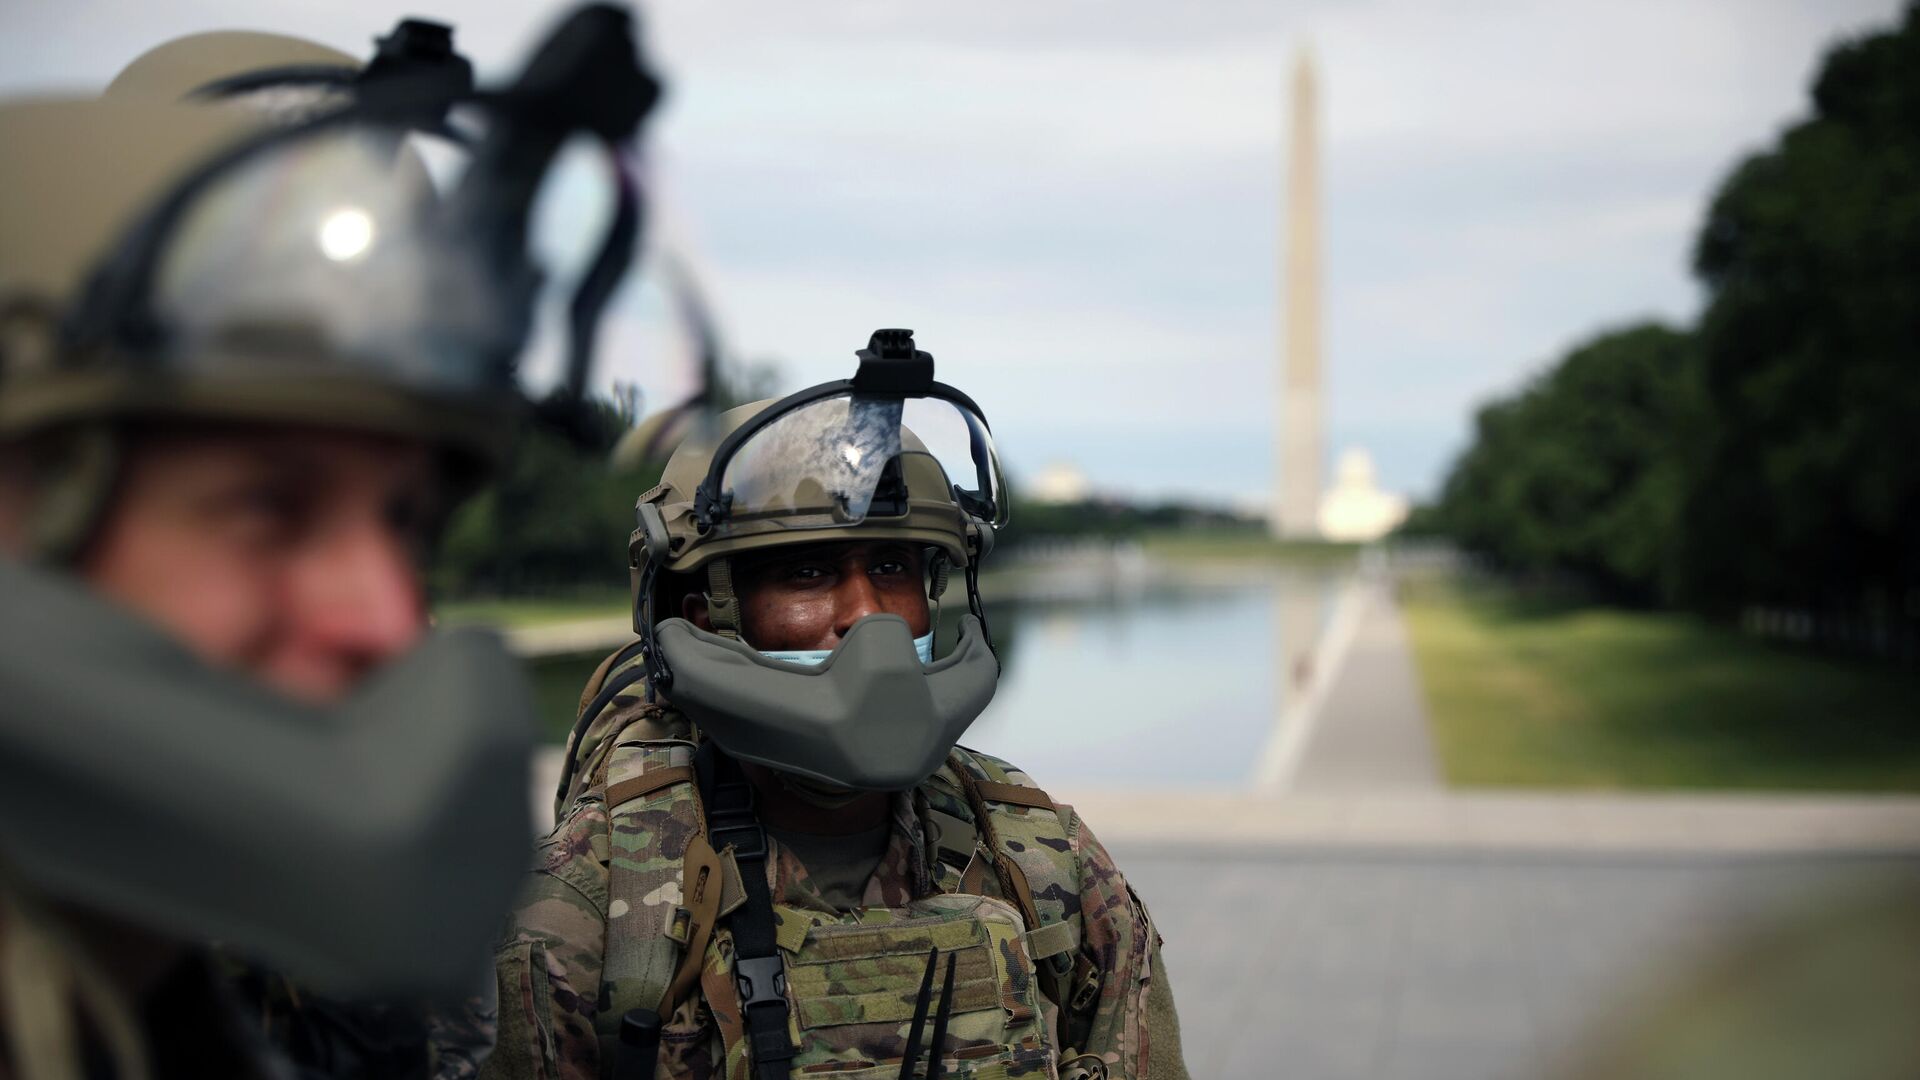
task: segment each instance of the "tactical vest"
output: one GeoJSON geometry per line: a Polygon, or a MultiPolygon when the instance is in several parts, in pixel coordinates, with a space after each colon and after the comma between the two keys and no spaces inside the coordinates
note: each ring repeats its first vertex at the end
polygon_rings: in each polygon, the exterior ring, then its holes
{"type": "MultiPolygon", "coordinates": [[[[946,1076],[1053,1076],[1076,1042],[1074,1018],[1098,996],[1098,973],[1079,953],[1081,930],[1079,866],[1070,842],[1071,811],[1062,811],[1022,773],[986,755],[956,747],[943,770],[919,786],[935,893],[896,909],[862,908],[832,916],[775,903],[776,938],[784,965],[794,1077],[895,1078],[930,948],[954,956],[955,982],[944,1059],[946,1076]]],[[[604,1061],[617,1060],[620,1019],[632,1008],[652,1009],[666,1020],[659,1052],[664,1075],[687,1055],[710,1056],[697,1008],[703,999],[721,1035],[725,1060],[713,1062],[715,1075],[745,1076],[749,1042],[740,1013],[729,935],[716,925],[747,900],[730,847],[716,852],[709,843],[693,765],[695,746],[684,730],[641,721],[611,733],[611,751],[589,750],[588,758],[605,758],[603,790],[610,824],[607,934],[596,1023],[604,1061]]]]}

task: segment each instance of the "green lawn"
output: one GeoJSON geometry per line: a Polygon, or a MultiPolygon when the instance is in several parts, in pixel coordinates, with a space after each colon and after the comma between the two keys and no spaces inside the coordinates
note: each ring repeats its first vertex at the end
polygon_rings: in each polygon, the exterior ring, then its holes
{"type": "Polygon", "coordinates": [[[565,597],[473,600],[452,601],[435,605],[435,615],[440,622],[448,625],[481,624],[521,627],[551,624],[584,619],[620,616],[628,611],[629,600],[625,591],[610,591],[604,593],[586,594],[565,597]]]}
{"type": "MultiPolygon", "coordinates": [[[[557,597],[471,600],[442,603],[435,607],[436,618],[444,625],[482,624],[501,627],[529,627],[586,619],[618,617],[628,613],[628,600],[623,591],[557,597]]],[[[527,662],[527,670],[532,682],[544,740],[555,743],[563,742],[572,727],[582,688],[605,654],[598,651],[583,655],[545,657],[527,662]]]]}
{"type": "Polygon", "coordinates": [[[529,663],[528,668],[533,683],[543,739],[554,744],[564,743],[575,721],[582,689],[603,658],[603,653],[581,656],[550,657],[529,663]]]}
{"type": "Polygon", "coordinates": [[[1785,650],[1687,617],[1536,601],[1499,587],[1435,579],[1406,585],[1405,611],[1446,777],[1456,785],[1669,789],[1708,788],[1876,790],[1920,790],[1920,678],[1889,668],[1785,650]]]}

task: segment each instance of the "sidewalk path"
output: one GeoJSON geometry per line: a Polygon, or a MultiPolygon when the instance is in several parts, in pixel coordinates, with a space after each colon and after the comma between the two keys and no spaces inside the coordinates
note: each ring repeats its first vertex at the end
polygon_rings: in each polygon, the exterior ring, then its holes
{"type": "Polygon", "coordinates": [[[1185,1055],[1194,1080],[1261,1077],[1315,1080],[1515,1080],[1546,1076],[1613,1008],[1676,977],[1701,955],[1774,911],[1860,875],[1920,877],[1920,859],[1890,857],[1711,857],[1249,848],[1230,855],[1121,841],[1108,843],[1164,939],[1164,957],[1180,1013],[1185,1055]]]}
{"type": "Polygon", "coordinates": [[[1314,727],[1287,790],[1305,794],[1394,790],[1433,791],[1441,785],[1422,691],[1411,655],[1410,644],[1388,581],[1360,584],[1358,622],[1338,668],[1327,674],[1331,680],[1316,716],[1308,720],[1314,727]]]}
{"type": "Polygon", "coordinates": [[[581,619],[531,626],[497,628],[511,651],[524,660],[534,660],[546,657],[610,652],[634,639],[631,619],[627,615],[581,619]]]}
{"type": "Polygon", "coordinates": [[[1281,1075],[1294,1080],[1495,1080],[1540,1077],[1606,1012],[1772,911],[1859,874],[1920,874],[1920,798],[1902,796],[1639,795],[1436,791],[1257,798],[1214,793],[1062,792],[1107,845],[1156,920],[1180,1008],[1187,1060],[1195,1079],[1281,1075]]]}

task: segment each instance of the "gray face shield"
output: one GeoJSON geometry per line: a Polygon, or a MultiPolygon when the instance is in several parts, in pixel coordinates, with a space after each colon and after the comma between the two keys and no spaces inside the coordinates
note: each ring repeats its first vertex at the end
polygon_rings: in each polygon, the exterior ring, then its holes
{"type": "Polygon", "coordinates": [[[871,791],[896,791],[913,787],[939,769],[956,742],[992,699],[1000,670],[974,616],[963,616],[958,644],[949,655],[924,666],[919,662],[907,623],[895,615],[871,615],[856,623],[830,657],[815,668],[773,660],[746,644],[697,629],[684,619],[667,619],[656,628],[656,644],[673,673],[671,701],[731,756],[839,787],[871,791]]]}
{"type": "Polygon", "coordinates": [[[462,995],[480,983],[489,941],[513,896],[531,829],[525,784],[533,705],[519,667],[487,633],[438,633],[335,708],[301,706],[244,676],[208,667],[170,638],[68,579],[0,558],[0,860],[38,891],[185,940],[218,940],[255,959],[334,993],[462,995]]]}

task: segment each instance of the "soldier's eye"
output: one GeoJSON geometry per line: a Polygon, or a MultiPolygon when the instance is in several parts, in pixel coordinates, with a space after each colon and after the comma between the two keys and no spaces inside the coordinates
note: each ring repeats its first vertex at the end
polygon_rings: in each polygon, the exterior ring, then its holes
{"type": "Polygon", "coordinates": [[[264,478],[251,481],[229,490],[213,503],[215,519],[232,535],[249,543],[263,546],[288,543],[298,534],[307,522],[309,507],[305,494],[297,485],[283,482],[276,478],[264,478]]]}
{"type": "Polygon", "coordinates": [[[386,525],[396,532],[410,539],[420,537],[426,532],[430,518],[430,500],[421,492],[405,492],[396,494],[389,498],[382,509],[382,516],[386,525]]]}

